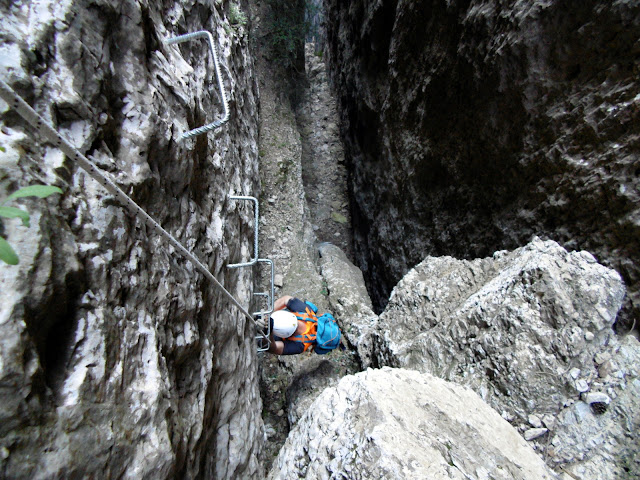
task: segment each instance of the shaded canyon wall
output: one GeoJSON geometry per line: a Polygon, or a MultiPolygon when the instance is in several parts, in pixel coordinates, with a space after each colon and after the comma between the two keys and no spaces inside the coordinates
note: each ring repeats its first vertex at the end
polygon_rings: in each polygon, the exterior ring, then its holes
{"type": "Polygon", "coordinates": [[[429,0],[420,3],[400,0],[342,2],[325,0],[331,76],[338,98],[350,178],[357,264],[363,269],[378,310],[384,306],[391,290],[404,273],[428,254],[475,258],[526,244],[535,234],[556,240],[569,249],[585,249],[621,273],[629,289],[626,311],[628,324],[640,310],[640,198],[639,161],[640,91],[640,5],[634,1],[533,1],[506,2],[429,0]]]}

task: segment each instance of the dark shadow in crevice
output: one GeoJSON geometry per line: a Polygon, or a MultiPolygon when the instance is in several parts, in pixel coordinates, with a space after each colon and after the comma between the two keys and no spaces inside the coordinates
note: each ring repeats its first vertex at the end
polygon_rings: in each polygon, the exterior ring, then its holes
{"type": "MultiPolygon", "coordinates": [[[[66,367],[73,353],[73,340],[78,321],[77,311],[80,297],[85,290],[85,281],[84,270],[70,271],[63,277],[56,278],[58,272],[64,268],[59,263],[64,260],[53,255],[51,273],[52,277],[46,286],[48,290],[38,303],[25,301],[24,317],[28,332],[35,346],[43,372],[45,386],[52,391],[55,397],[60,392],[65,378],[66,367]]],[[[47,393],[42,391],[37,393],[43,396],[47,393]]]]}

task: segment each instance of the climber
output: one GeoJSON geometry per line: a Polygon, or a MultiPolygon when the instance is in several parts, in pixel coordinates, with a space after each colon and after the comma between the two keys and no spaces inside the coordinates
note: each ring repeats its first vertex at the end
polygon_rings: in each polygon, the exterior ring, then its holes
{"type": "Polygon", "coordinates": [[[336,348],[340,343],[340,331],[332,315],[327,313],[317,317],[317,307],[312,303],[287,295],[280,298],[274,303],[274,311],[271,315],[271,331],[269,352],[280,355],[290,355],[299,354],[311,349],[320,354],[324,354],[336,348]]]}

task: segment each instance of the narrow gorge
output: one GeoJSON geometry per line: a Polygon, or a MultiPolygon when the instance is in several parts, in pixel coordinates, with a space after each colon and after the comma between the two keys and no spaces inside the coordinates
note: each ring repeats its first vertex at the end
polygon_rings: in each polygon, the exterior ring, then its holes
{"type": "Polygon", "coordinates": [[[640,329],[640,3],[631,0],[571,2],[556,0],[485,1],[322,0],[182,0],[175,2],[91,0],[1,2],[0,115],[1,255],[13,248],[20,263],[0,263],[0,478],[179,478],[508,479],[615,480],[639,477],[640,329]],[[275,356],[264,351],[255,312],[269,310],[271,287],[276,297],[292,294],[334,314],[343,333],[342,347],[326,355],[275,356]],[[55,185],[63,192],[43,198],[10,198],[22,186],[55,185]],[[83,154],[120,192],[104,187],[77,162],[83,154]],[[71,154],[40,131],[47,122],[78,152],[71,154]],[[29,123],[8,92],[12,90],[42,117],[29,123]]]}

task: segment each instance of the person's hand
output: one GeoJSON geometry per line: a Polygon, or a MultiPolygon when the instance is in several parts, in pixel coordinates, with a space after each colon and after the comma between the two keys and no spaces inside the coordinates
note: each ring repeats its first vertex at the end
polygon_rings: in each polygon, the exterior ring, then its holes
{"type": "Polygon", "coordinates": [[[254,319],[258,327],[263,330],[266,329],[268,319],[266,315],[255,315],[254,319]]]}

